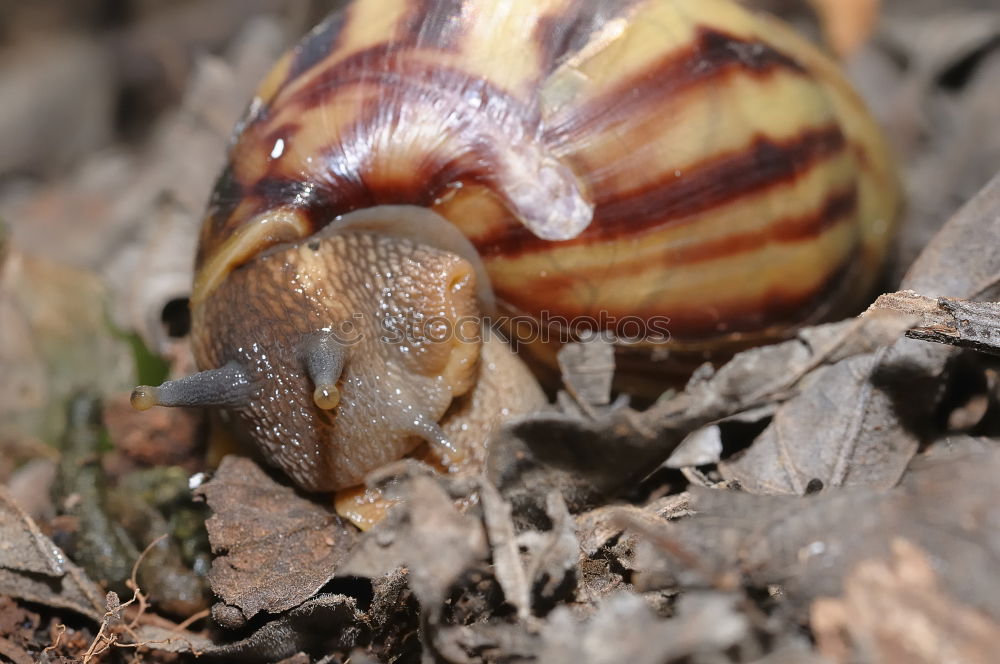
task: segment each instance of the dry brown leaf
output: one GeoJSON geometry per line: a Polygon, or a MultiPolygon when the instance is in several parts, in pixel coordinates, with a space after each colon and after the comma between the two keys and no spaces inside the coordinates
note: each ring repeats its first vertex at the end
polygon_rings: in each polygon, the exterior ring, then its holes
{"type": "Polygon", "coordinates": [[[668,523],[623,512],[620,518],[646,542],[637,558],[639,567],[649,570],[650,584],[720,582],[741,575],[753,586],[782,585],[784,598],[799,608],[818,597],[839,595],[845,577],[858,561],[887,556],[892,538],[903,536],[921,547],[937,560],[948,561],[938,569],[942,583],[958,600],[1000,617],[1000,581],[994,572],[1000,549],[1000,490],[995,479],[1000,472],[1000,444],[995,440],[986,452],[945,454],[915,460],[899,486],[884,492],[868,488],[846,489],[802,497],[782,496],[756,496],[730,490],[691,489],[694,517],[668,523]]]}
{"type": "Polygon", "coordinates": [[[843,598],[817,598],[811,609],[811,622],[821,653],[842,664],[859,661],[881,662],[885,664],[939,664],[943,662],[961,662],[965,664],[989,664],[996,661],[996,648],[1000,641],[1000,623],[980,611],[957,600],[938,576],[927,553],[906,539],[898,538],[892,542],[892,555],[887,561],[873,560],[858,563],[845,579],[843,598]]]}
{"type": "Polygon", "coordinates": [[[41,533],[36,525],[7,494],[0,486],[0,594],[42,604],[50,607],[70,609],[99,622],[104,612],[104,598],[98,589],[77,566],[73,564],[55,544],[41,533]]]}
{"type": "Polygon", "coordinates": [[[987,185],[955,214],[927,246],[911,267],[901,285],[901,290],[912,290],[929,297],[950,297],[981,301],[1000,299],[1000,253],[995,250],[996,240],[1000,235],[1000,173],[997,173],[987,185]]]}
{"type": "Polygon", "coordinates": [[[213,552],[217,554],[209,578],[213,591],[227,603],[238,607],[248,619],[262,611],[277,613],[297,606],[316,593],[335,573],[356,542],[356,531],[345,524],[335,513],[297,495],[293,489],[277,483],[250,460],[242,457],[230,456],[224,458],[212,480],[198,489],[197,494],[204,496],[214,513],[206,523],[213,552]]]}
{"type": "MultiPolygon", "coordinates": [[[[688,433],[715,421],[752,413],[754,418],[767,417],[773,404],[794,397],[806,376],[815,381],[831,363],[879,348],[898,339],[911,324],[912,318],[891,312],[879,312],[872,316],[802,330],[798,339],[741,353],[716,372],[698,372],[683,392],[642,413],[615,406],[585,418],[576,413],[543,413],[512,424],[490,443],[485,473],[513,505],[515,522],[525,527],[546,524],[544,498],[552,489],[560,491],[572,513],[594,507],[625,487],[631,487],[658,467],[688,433]]],[[[885,456],[865,456],[870,446],[862,445],[860,454],[850,449],[844,460],[859,468],[851,468],[859,482],[864,477],[892,484],[909,457],[910,444],[902,447],[892,466],[882,467],[885,456]],[[871,460],[872,468],[860,467],[871,460]]],[[[827,475],[844,472],[832,465],[827,475]]]]}
{"type": "Polygon", "coordinates": [[[847,359],[815,375],[800,395],[779,407],[771,423],[746,452],[733,460],[720,463],[719,468],[725,478],[738,481],[744,489],[753,493],[775,493],[804,495],[808,489],[856,485],[889,488],[896,483],[918,447],[918,439],[903,426],[893,405],[892,393],[877,384],[884,352],[847,359]]]}
{"type": "Polygon", "coordinates": [[[139,640],[152,649],[175,653],[191,653],[213,657],[225,658],[229,661],[264,663],[277,661],[305,649],[328,648],[351,648],[360,636],[358,627],[364,625],[364,616],[358,611],[355,598],[342,595],[323,594],[305,602],[272,621],[265,624],[245,638],[229,643],[217,643],[202,635],[183,630],[173,629],[156,625],[144,625],[137,630],[139,640]]]}
{"type": "Polygon", "coordinates": [[[560,607],[551,613],[542,633],[543,642],[536,660],[548,664],[614,664],[622,661],[637,664],[658,664],[673,662],[692,655],[705,652],[717,653],[733,646],[746,636],[749,630],[749,619],[736,609],[737,597],[721,593],[703,593],[691,592],[682,597],[678,603],[676,616],[670,620],[662,620],[655,617],[646,601],[635,594],[614,595],[600,602],[594,616],[585,623],[578,622],[567,607],[560,607]]]}
{"type": "Polygon", "coordinates": [[[483,478],[480,482],[479,493],[483,511],[483,520],[491,549],[496,578],[502,589],[507,602],[517,609],[519,618],[524,619],[530,614],[530,588],[527,575],[520,556],[511,514],[511,506],[503,500],[495,487],[483,478]]]}
{"type": "Polygon", "coordinates": [[[344,575],[378,578],[404,565],[409,573],[409,583],[424,609],[433,617],[437,614],[451,585],[473,564],[486,559],[488,553],[486,532],[478,519],[457,512],[452,499],[433,478],[424,474],[401,478],[398,490],[405,501],[390,511],[386,519],[364,535],[349,559],[339,572],[344,575]]]}

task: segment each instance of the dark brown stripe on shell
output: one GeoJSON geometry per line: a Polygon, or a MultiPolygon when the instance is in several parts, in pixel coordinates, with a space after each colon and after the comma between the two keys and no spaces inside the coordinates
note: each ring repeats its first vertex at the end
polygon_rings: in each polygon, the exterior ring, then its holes
{"type": "Polygon", "coordinates": [[[236,177],[232,164],[228,162],[215,182],[207,207],[205,220],[201,233],[202,241],[199,241],[195,264],[200,266],[204,258],[203,252],[207,249],[205,238],[211,238],[213,243],[217,239],[223,237],[228,221],[245,196],[246,192],[244,187],[236,177]]]}
{"type": "Polygon", "coordinates": [[[257,203],[256,208],[251,216],[262,213],[268,210],[284,206],[292,206],[303,211],[311,218],[315,215],[320,215],[332,207],[331,196],[329,189],[314,182],[286,179],[278,177],[265,177],[256,182],[249,192],[257,203]]]}
{"type": "MultiPolygon", "coordinates": [[[[818,129],[806,130],[783,142],[759,136],[746,148],[713,157],[684,168],[680,178],[671,171],[647,186],[596,200],[594,220],[580,236],[565,242],[573,244],[583,244],[626,235],[653,231],[716,207],[727,205],[744,196],[758,194],[771,188],[789,183],[822,161],[843,151],[847,142],[838,126],[832,125],[818,129]]],[[[495,235],[473,239],[483,257],[501,256],[510,257],[545,249],[549,243],[537,237],[525,226],[502,228],[495,235]]]]}
{"type": "Polygon", "coordinates": [[[304,38],[293,50],[293,57],[288,76],[288,80],[292,80],[316,65],[335,50],[343,29],[348,21],[350,9],[350,4],[341,9],[331,13],[304,38]]]}
{"type": "Polygon", "coordinates": [[[409,8],[406,15],[397,27],[394,43],[400,46],[452,51],[457,48],[465,29],[461,21],[465,0],[408,0],[409,8]]]}
{"type": "Polygon", "coordinates": [[[744,40],[713,29],[701,28],[698,37],[690,47],[678,53],[672,52],[640,72],[623,80],[584,106],[573,109],[566,121],[546,128],[544,139],[554,145],[571,142],[575,137],[600,130],[603,126],[627,118],[640,117],[644,110],[662,105],[665,98],[715,79],[736,73],[757,77],[766,77],[777,71],[807,72],[794,58],[763,42],[744,40]]]}
{"type": "MultiPolygon", "coordinates": [[[[508,115],[516,111],[522,117],[529,117],[529,107],[504,90],[477,74],[431,62],[424,62],[412,57],[403,57],[398,44],[390,43],[377,45],[350,55],[318,73],[309,84],[286,99],[280,99],[275,103],[282,105],[298,105],[304,110],[318,106],[342,88],[358,84],[379,85],[396,90],[385,93],[384,98],[395,103],[405,99],[405,94],[422,95],[426,100],[457,93],[467,103],[471,98],[479,102],[479,112],[488,112],[487,104],[506,107],[508,115]]],[[[465,103],[454,110],[464,110],[473,106],[465,103]]],[[[537,111],[533,111],[529,119],[537,121],[537,111]]]]}
{"type": "Polygon", "coordinates": [[[612,3],[605,0],[572,0],[563,11],[541,17],[532,37],[542,54],[541,73],[547,74],[560,65],[563,61],[577,52],[589,43],[600,29],[611,21],[626,14],[633,6],[643,0],[628,0],[612,3]]]}
{"type": "MultiPolygon", "coordinates": [[[[703,242],[672,252],[663,251],[658,267],[677,268],[706,261],[721,259],[756,250],[772,242],[789,243],[806,240],[816,236],[841,222],[852,220],[857,211],[858,196],[855,186],[832,192],[817,210],[773,221],[765,230],[745,233],[735,232],[726,238],[703,242]]],[[[614,276],[622,276],[630,274],[640,275],[650,269],[652,261],[648,259],[614,265],[614,276]]]]}

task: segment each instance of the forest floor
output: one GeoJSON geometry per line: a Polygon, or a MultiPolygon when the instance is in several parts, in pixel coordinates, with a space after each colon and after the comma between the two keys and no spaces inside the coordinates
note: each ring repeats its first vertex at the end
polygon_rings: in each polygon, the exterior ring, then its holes
{"type": "Polygon", "coordinates": [[[601,348],[581,348],[582,365],[565,366],[565,389],[550,410],[513,424],[491,441],[486,471],[472,477],[443,477],[412,459],[383,470],[373,482],[401,501],[381,524],[364,534],[335,514],[327,497],[308,496],[248,457],[207,453],[207,416],[180,409],[133,412],[130,387],[192,372],[186,305],[199,222],[235,123],[268,67],[333,4],[316,0],[42,0],[0,6],[0,460],[0,662],[186,661],[194,656],[260,662],[469,662],[763,664],[996,662],[1000,640],[1000,203],[1000,12],[994,0],[756,1],[841,51],[846,70],[884,127],[898,157],[907,205],[881,297],[858,318],[808,328],[784,343],[745,352],[643,408],[590,402],[580,381],[601,348]]]}

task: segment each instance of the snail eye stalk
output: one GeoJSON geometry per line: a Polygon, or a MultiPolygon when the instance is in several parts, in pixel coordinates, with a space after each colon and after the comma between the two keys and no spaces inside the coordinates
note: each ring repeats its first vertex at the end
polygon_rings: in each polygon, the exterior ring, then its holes
{"type": "Polygon", "coordinates": [[[204,371],[178,380],[168,381],[159,386],[139,386],[134,389],[130,398],[133,408],[142,411],[155,406],[187,406],[191,407],[206,406],[239,407],[248,404],[251,391],[251,385],[248,375],[238,362],[231,362],[220,368],[204,371]]]}

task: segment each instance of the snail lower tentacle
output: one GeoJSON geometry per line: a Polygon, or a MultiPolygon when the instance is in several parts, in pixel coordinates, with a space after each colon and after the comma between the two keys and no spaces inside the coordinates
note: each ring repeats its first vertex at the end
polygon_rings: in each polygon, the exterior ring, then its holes
{"type": "Polygon", "coordinates": [[[303,351],[303,356],[309,377],[314,387],[313,398],[318,407],[325,410],[332,410],[340,403],[340,392],[336,386],[344,367],[346,353],[344,347],[330,331],[322,331],[307,339],[303,351]]]}

